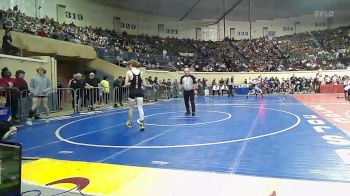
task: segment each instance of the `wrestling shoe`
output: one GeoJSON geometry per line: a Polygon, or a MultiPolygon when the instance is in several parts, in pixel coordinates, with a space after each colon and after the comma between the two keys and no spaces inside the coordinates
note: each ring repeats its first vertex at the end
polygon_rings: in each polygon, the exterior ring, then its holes
{"type": "Polygon", "coordinates": [[[132,127],[132,123],[129,121],[128,120],[126,124],[127,128],[131,128],[132,127]]]}
{"type": "Polygon", "coordinates": [[[44,122],[46,123],[50,123],[51,121],[52,120],[48,117],[47,117],[44,122]]]}
{"type": "Polygon", "coordinates": [[[33,124],[31,119],[28,119],[26,122],[26,123],[28,126],[32,126],[33,124]]]}
{"type": "Polygon", "coordinates": [[[140,131],[144,131],[145,127],[144,123],[139,123],[140,127],[139,126],[140,131]]]}

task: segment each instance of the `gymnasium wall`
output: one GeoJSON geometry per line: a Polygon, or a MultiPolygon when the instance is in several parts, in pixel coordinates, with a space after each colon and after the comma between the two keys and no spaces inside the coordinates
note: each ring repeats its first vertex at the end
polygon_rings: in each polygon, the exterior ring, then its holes
{"type": "Polygon", "coordinates": [[[127,69],[125,68],[120,67],[114,64],[113,64],[101,59],[96,59],[91,61],[85,63],[85,65],[86,65],[84,70],[90,69],[94,69],[100,72],[100,76],[101,75],[113,76],[114,78],[111,79],[115,79],[119,76],[125,76],[127,69]]]}
{"type": "MultiPolygon", "coordinates": [[[[74,0],[1,0],[0,9],[7,9],[18,4],[20,9],[28,15],[33,16],[38,16],[42,17],[46,15],[57,19],[57,13],[56,4],[66,5],[66,10],[70,18],[63,16],[65,22],[70,23],[72,22],[80,26],[100,26],[98,27],[113,29],[113,17],[119,17],[122,24],[120,30],[133,34],[139,34],[158,35],[162,37],[168,37],[187,38],[196,39],[196,28],[202,28],[200,37],[205,40],[222,40],[225,36],[230,38],[230,29],[235,27],[235,33],[231,36],[237,39],[245,39],[249,38],[249,22],[243,21],[226,21],[225,32],[224,32],[223,21],[217,24],[213,24],[214,20],[185,20],[180,22],[178,18],[170,18],[141,13],[99,4],[98,1],[74,0]],[[164,24],[164,31],[158,32],[158,24],[164,24]],[[39,10],[35,9],[35,5],[43,7],[39,10]]],[[[252,24],[252,38],[258,38],[263,36],[263,27],[268,27],[268,31],[275,32],[276,37],[284,35],[293,34],[295,30],[295,25],[298,33],[307,31],[324,29],[327,28],[327,18],[324,16],[317,16],[313,13],[296,17],[267,20],[255,20],[252,24]]],[[[333,18],[332,27],[344,25],[349,25],[349,20],[350,12],[335,12],[333,18]]]]}

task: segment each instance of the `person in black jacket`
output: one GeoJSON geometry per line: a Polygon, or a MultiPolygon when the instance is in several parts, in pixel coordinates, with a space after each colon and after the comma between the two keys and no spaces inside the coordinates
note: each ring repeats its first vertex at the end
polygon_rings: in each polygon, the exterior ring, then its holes
{"type": "Polygon", "coordinates": [[[93,112],[95,103],[99,101],[99,91],[98,86],[99,88],[100,79],[95,77],[95,73],[91,72],[89,75],[89,77],[85,79],[85,83],[86,95],[88,103],[88,110],[93,112]]]}
{"type": "Polygon", "coordinates": [[[79,73],[77,74],[75,74],[75,78],[70,82],[70,88],[71,88],[77,93],[72,93],[72,106],[75,110],[75,112],[77,112],[81,109],[82,103],[82,98],[84,93],[85,83],[82,79],[82,75],[79,73]]]}
{"type": "Polygon", "coordinates": [[[115,92],[113,93],[116,93],[114,103],[114,107],[118,107],[117,101],[120,105],[121,106],[123,106],[122,102],[123,94],[123,80],[122,76],[119,76],[113,83],[113,87],[115,92]]]}
{"type": "Polygon", "coordinates": [[[231,76],[231,78],[227,78],[226,83],[226,84],[228,87],[228,97],[234,97],[233,91],[234,83],[234,76],[231,76]]]}
{"type": "Polygon", "coordinates": [[[5,33],[4,37],[3,35],[3,40],[2,47],[4,51],[5,54],[10,55],[15,55],[20,56],[19,52],[19,48],[16,47],[12,44],[12,40],[11,33],[8,29],[5,33]]]}

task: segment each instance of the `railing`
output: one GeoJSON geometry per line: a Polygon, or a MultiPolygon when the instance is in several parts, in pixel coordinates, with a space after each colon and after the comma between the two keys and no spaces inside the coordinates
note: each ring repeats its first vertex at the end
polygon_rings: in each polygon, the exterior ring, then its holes
{"type": "MultiPolygon", "coordinates": [[[[48,95],[50,113],[56,116],[63,116],[86,111],[97,110],[114,107],[118,104],[126,102],[129,96],[129,89],[124,87],[113,88],[95,87],[93,88],[80,89],[64,88],[52,89],[48,95]]],[[[14,88],[8,88],[4,89],[0,89],[0,96],[6,97],[6,102],[5,106],[11,109],[14,118],[23,121],[27,119],[30,110],[32,106],[32,101],[33,95],[27,90],[19,92],[19,90],[14,88]]],[[[169,86],[161,84],[144,88],[144,102],[151,102],[164,99],[176,98],[181,97],[180,89],[176,86],[169,86]]],[[[221,94],[229,89],[226,86],[218,89],[213,89],[213,86],[205,86],[207,87],[200,86],[198,92],[198,96],[203,96],[206,94],[212,95],[212,90],[219,90],[221,94]]],[[[241,85],[234,88],[237,94],[241,94],[237,90],[248,88],[248,85],[241,85]]],[[[44,112],[44,108],[40,105],[35,112],[38,115],[44,112]]],[[[318,90],[319,86],[313,86],[307,93],[318,90]]],[[[275,92],[279,93],[283,89],[279,85],[275,92]]],[[[291,93],[294,93],[294,87],[293,85],[291,93]]],[[[265,87],[262,87],[263,91],[266,91],[265,87]]],[[[298,92],[297,88],[295,92],[298,92]]]]}
{"type": "MultiPolygon", "coordinates": [[[[74,89],[68,88],[59,88],[57,89],[52,89],[48,95],[48,101],[49,109],[50,113],[56,113],[61,112],[66,114],[69,113],[73,113],[75,109],[74,106],[74,101],[75,93],[74,89]]],[[[30,90],[27,90],[20,92],[19,103],[19,113],[18,117],[22,121],[26,119],[32,106],[32,101],[33,95],[28,91],[30,90]]],[[[43,112],[44,110],[42,106],[38,106],[37,110],[35,112],[37,115],[43,112]]]]}
{"type": "MultiPolygon", "coordinates": [[[[60,116],[87,111],[98,110],[115,107],[119,104],[120,105],[128,100],[129,94],[129,89],[124,87],[114,88],[94,87],[92,88],[80,89],[64,88],[52,89],[48,95],[48,102],[50,114],[57,116],[60,116]]],[[[32,105],[32,101],[33,95],[27,90],[19,92],[19,91],[11,88],[0,90],[0,96],[5,96],[7,101],[6,106],[10,108],[14,117],[20,121],[25,121],[27,118],[32,105]]],[[[144,88],[144,102],[150,102],[177,97],[179,97],[178,90],[174,87],[170,87],[163,85],[156,85],[144,88]]],[[[35,112],[37,117],[44,112],[44,108],[40,105],[35,112]]]]}

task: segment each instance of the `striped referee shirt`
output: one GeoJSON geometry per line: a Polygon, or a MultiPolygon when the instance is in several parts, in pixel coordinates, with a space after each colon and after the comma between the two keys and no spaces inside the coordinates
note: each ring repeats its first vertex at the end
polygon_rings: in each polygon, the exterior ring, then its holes
{"type": "Polygon", "coordinates": [[[185,91],[190,91],[194,89],[194,85],[196,84],[196,78],[192,75],[188,75],[190,76],[183,75],[185,76],[182,76],[180,80],[180,84],[183,85],[185,91]]]}

